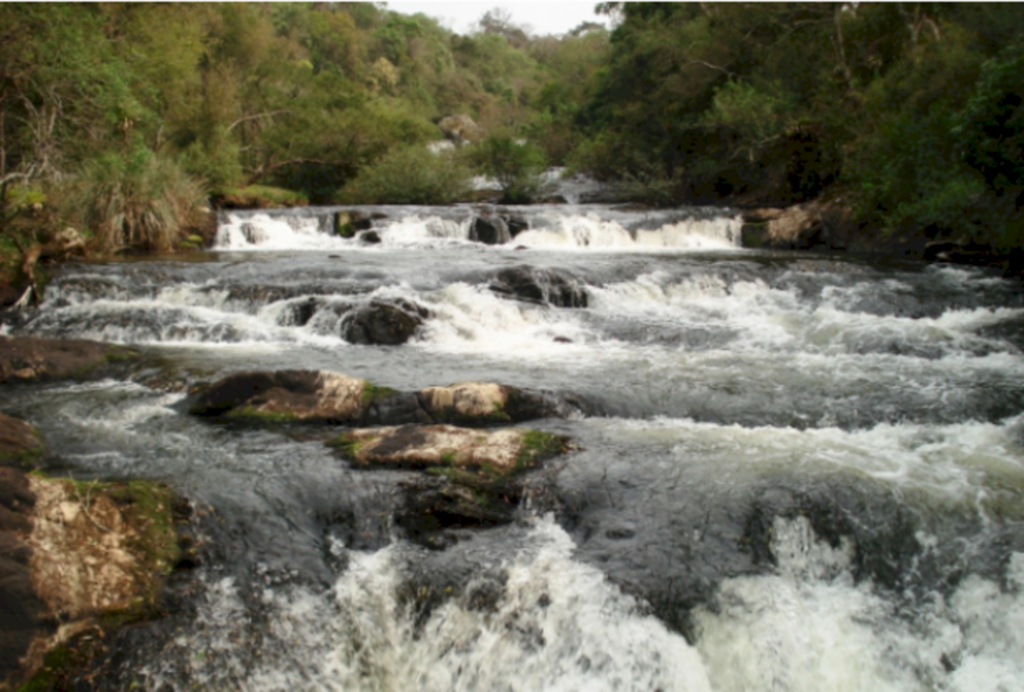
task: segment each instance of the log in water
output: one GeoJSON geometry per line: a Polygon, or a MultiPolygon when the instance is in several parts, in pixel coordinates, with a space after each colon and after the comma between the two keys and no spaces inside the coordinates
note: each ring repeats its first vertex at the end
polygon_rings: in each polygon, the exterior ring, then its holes
{"type": "Polygon", "coordinates": [[[1024,678],[1024,311],[1018,286],[978,269],[742,250],[738,218],[705,210],[630,212],[595,205],[510,209],[468,208],[361,208],[370,226],[349,239],[334,235],[336,208],[233,214],[222,219],[217,245],[202,262],[124,262],[67,267],[49,286],[45,306],[18,333],[128,343],[160,355],[193,384],[242,370],[329,369],[404,392],[461,381],[489,381],[555,392],[576,404],[574,415],[529,424],[573,439],[574,449],[529,478],[517,522],[492,528],[453,527],[439,550],[413,542],[393,520],[413,472],[354,469],[327,448],[316,430],[223,425],[188,416],[188,393],[133,381],[38,385],[0,392],[3,410],[33,422],[49,441],[54,468],[82,477],[139,477],[166,480],[201,508],[202,558],[175,612],[160,622],[121,634],[111,689],[390,690],[1014,690],[1024,678]],[[397,344],[350,343],[352,319],[382,305],[419,316],[407,341],[397,344]],[[479,216],[499,217],[515,234],[506,244],[485,245],[468,240],[479,216]],[[509,291],[510,267],[543,284],[509,291]]]}

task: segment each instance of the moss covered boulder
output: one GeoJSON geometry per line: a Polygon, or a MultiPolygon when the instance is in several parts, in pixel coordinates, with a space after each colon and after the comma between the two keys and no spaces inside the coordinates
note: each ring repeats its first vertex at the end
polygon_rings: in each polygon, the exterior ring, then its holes
{"type": "Polygon", "coordinates": [[[0,414],[0,689],[73,689],[72,678],[89,674],[93,656],[103,651],[103,640],[117,626],[158,613],[163,579],[177,563],[179,539],[175,509],[182,507],[168,487],[145,481],[107,483],[48,478],[36,472],[27,473],[23,470],[43,454],[44,446],[39,434],[28,424],[0,414]]]}
{"type": "MultiPolygon", "coordinates": [[[[24,557],[19,574],[25,577],[28,589],[23,595],[28,597],[18,644],[24,649],[16,665],[5,670],[7,682],[30,678],[22,689],[73,688],[73,679],[89,676],[94,660],[104,649],[103,640],[119,626],[160,614],[160,599],[165,578],[173,569],[179,556],[179,537],[175,522],[176,499],[169,487],[145,481],[106,483],[52,479],[32,474],[27,477],[27,491],[34,501],[27,515],[31,528],[17,533],[24,557]]],[[[0,584],[0,599],[9,599],[7,587],[0,584]]]]}
{"type": "Polygon", "coordinates": [[[519,428],[486,431],[443,425],[410,425],[351,430],[328,442],[355,466],[365,468],[425,470],[423,475],[411,477],[403,483],[404,504],[394,519],[412,538],[432,547],[443,544],[442,531],[449,528],[491,526],[507,523],[513,520],[524,493],[523,475],[539,466],[545,460],[569,450],[568,438],[555,434],[519,428]]]}

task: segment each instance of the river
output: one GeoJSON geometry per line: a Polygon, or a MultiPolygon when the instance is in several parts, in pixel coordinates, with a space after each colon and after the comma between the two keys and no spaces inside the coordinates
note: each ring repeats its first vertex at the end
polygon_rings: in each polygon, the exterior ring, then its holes
{"type": "Polygon", "coordinates": [[[491,528],[454,528],[443,551],[411,542],[392,521],[404,472],[354,470],[330,452],[318,430],[238,428],[189,417],[186,393],[134,380],[42,385],[0,392],[2,409],[39,427],[57,460],[51,471],[85,477],[167,480],[196,506],[203,561],[184,577],[172,615],[119,635],[114,689],[187,690],[802,690],[1024,690],[1024,311],[1019,285],[977,268],[741,249],[739,218],[714,210],[630,211],[591,204],[513,209],[520,232],[504,245],[469,242],[476,207],[360,209],[375,227],[350,240],[333,235],[333,208],[224,214],[214,248],[199,258],[69,265],[51,282],[40,313],[14,333],[88,338],[134,345],[163,358],[192,383],[241,370],[299,368],[335,370],[403,391],[476,379],[550,390],[580,401],[579,414],[528,425],[571,436],[577,449],[548,463],[515,524],[491,528]],[[421,306],[430,316],[409,343],[395,346],[356,345],[339,336],[345,307],[385,300],[421,306]],[[498,271],[520,266],[554,271],[586,294],[585,308],[509,299],[490,288],[498,271]]]}

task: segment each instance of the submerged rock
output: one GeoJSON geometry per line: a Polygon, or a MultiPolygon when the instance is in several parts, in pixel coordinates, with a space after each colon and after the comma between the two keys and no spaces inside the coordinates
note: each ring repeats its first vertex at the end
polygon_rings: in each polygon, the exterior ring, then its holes
{"type": "Polygon", "coordinates": [[[26,383],[64,379],[85,379],[105,376],[109,371],[109,367],[121,363],[135,361],[141,357],[138,352],[130,348],[81,339],[46,339],[34,337],[0,337],[0,384],[17,383],[26,383]]]}
{"type": "Polygon", "coordinates": [[[559,307],[574,308],[585,308],[588,304],[588,296],[585,284],[579,279],[568,272],[524,266],[518,266],[501,270],[490,284],[490,289],[501,296],[559,307]]]}
{"type": "Polygon", "coordinates": [[[355,466],[366,468],[410,469],[427,471],[428,475],[409,479],[402,483],[406,502],[395,518],[397,523],[408,531],[411,537],[433,547],[437,545],[439,531],[452,526],[491,526],[511,522],[523,496],[522,474],[539,466],[543,461],[568,451],[568,439],[555,434],[525,429],[505,429],[486,432],[441,424],[426,426],[414,425],[352,430],[328,442],[355,466]]]}

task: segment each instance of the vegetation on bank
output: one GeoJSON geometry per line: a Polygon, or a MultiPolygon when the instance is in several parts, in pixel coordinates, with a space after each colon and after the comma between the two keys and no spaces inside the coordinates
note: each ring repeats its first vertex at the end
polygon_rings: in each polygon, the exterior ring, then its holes
{"type": "Polygon", "coordinates": [[[601,3],[597,10],[613,16],[613,31],[588,23],[564,36],[531,36],[501,11],[487,12],[471,35],[456,35],[425,15],[400,15],[372,3],[117,4],[0,4],[0,253],[8,280],[26,273],[25,257],[69,226],[79,229],[93,252],[169,251],[210,233],[207,206],[271,206],[336,202],[449,203],[467,198],[474,175],[496,178],[506,202],[526,202],[543,195],[538,173],[546,165],[567,165],[617,186],[619,198],[655,204],[712,203],[783,206],[825,196],[849,204],[862,224],[889,232],[993,245],[1004,252],[1020,247],[1023,231],[1020,208],[1024,186],[1024,8],[1016,4],[601,3]],[[452,149],[435,146],[447,136],[452,149]]]}

